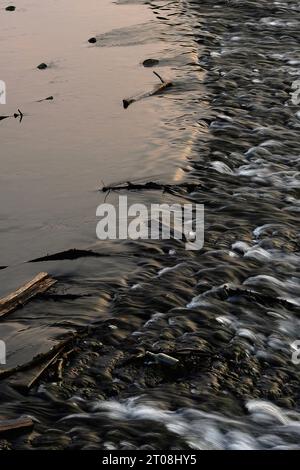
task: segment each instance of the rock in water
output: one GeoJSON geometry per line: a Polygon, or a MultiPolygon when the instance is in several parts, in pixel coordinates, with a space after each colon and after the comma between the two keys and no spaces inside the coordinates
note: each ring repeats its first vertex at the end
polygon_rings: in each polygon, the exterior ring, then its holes
{"type": "Polygon", "coordinates": [[[145,61],[144,59],[143,66],[146,67],[151,67],[155,66],[159,64],[159,60],[155,59],[146,59],[145,61]]]}
{"type": "Polygon", "coordinates": [[[8,6],[4,9],[7,11],[15,11],[16,9],[16,7],[12,5],[10,6],[8,6]]]}
{"type": "Polygon", "coordinates": [[[42,63],[38,65],[37,68],[41,70],[43,70],[47,68],[49,66],[45,63],[42,63]]]}
{"type": "Polygon", "coordinates": [[[91,38],[87,41],[90,43],[96,43],[97,41],[98,40],[94,37],[91,38]]]}

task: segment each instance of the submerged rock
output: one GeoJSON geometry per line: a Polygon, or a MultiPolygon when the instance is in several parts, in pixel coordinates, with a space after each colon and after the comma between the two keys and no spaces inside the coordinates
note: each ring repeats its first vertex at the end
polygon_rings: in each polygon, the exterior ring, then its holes
{"type": "Polygon", "coordinates": [[[42,63],[37,66],[37,67],[39,70],[43,70],[49,67],[48,66],[46,63],[42,63]]]}
{"type": "Polygon", "coordinates": [[[159,60],[155,59],[147,59],[143,61],[143,66],[146,67],[151,67],[155,66],[159,64],[159,60]]]}

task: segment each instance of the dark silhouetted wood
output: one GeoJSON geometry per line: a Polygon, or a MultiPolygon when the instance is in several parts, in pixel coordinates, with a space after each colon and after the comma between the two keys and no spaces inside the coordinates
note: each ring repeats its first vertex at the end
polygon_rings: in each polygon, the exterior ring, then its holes
{"type": "Polygon", "coordinates": [[[5,297],[0,300],[0,318],[6,315],[27,303],[30,299],[38,294],[43,293],[56,283],[56,280],[51,277],[46,273],[42,272],[37,275],[37,276],[14,292],[5,297]]]}

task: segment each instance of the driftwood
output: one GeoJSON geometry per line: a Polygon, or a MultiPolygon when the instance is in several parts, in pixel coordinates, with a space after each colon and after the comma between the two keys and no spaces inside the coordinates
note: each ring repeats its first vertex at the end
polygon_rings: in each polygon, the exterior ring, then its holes
{"type": "Polygon", "coordinates": [[[37,355],[29,362],[23,365],[19,366],[0,372],[0,379],[7,379],[10,385],[16,388],[28,391],[41,377],[64,353],[72,345],[74,340],[85,334],[83,333],[77,332],[75,333],[71,333],[48,351],[37,355]]]}
{"type": "Polygon", "coordinates": [[[21,418],[10,420],[0,420],[0,436],[3,437],[4,435],[13,433],[32,429],[34,424],[32,419],[28,417],[21,417],[21,418]]]}
{"type": "Polygon", "coordinates": [[[56,280],[51,277],[46,273],[41,272],[37,276],[14,292],[5,297],[0,300],[0,318],[1,318],[27,303],[30,299],[38,294],[43,293],[56,283],[56,280]]]}
{"type": "Polygon", "coordinates": [[[170,81],[165,81],[157,72],[153,72],[159,79],[161,82],[161,84],[157,85],[153,90],[149,92],[143,93],[134,97],[129,98],[123,100],[123,105],[124,109],[126,109],[132,104],[142,99],[156,95],[173,86],[173,83],[170,81]]]}
{"type": "Polygon", "coordinates": [[[8,118],[19,118],[19,122],[21,123],[23,119],[24,114],[19,110],[21,109],[18,109],[18,113],[13,113],[15,114],[11,115],[0,116],[0,121],[8,118]]]}
{"type": "Polygon", "coordinates": [[[29,370],[22,371],[18,372],[9,380],[9,384],[15,388],[20,390],[23,392],[29,391],[41,377],[59,358],[63,351],[64,347],[62,347],[56,352],[54,351],[52,357],[51,355],[45,359],[40,358],[41,363],[33,367],[29,370]]]}
{"type": "Polygon", "coordinates": [[[18,109],[18,113],[16,113],[14,114],[14,118],[20,117],[18,118],[20,118],[19,121],[21,124],[24,114],[20,111],[22,110],[18,109]]]}
{"type": "Polygon", "coordinates": [[[53,96],[49,96],[49,97],[43,99],[37,100],[37,102],[50,101],[51,101],[55,98],[53,96]]]}
{"type": "MultiPolygon", "coordinates": [[[[23,392],[28,392],[49,369],[56,363],[60,364],[60,361],[64,361],[61,357],[68,346],[69,346],[70,342],[74,340],[75,336],[74,336],[60,343],[54,348],[49,352],[44,355],[40,355],[39,358],[40,363],[28,369],[15,373],[12,377],[8,379],[9,384],[15,388],[20,390],[23,392]]],[[[62,376],[58,379],[62,380],[62,376]]]]}
{"type": "Polygon", "coordinates": [[[159,190],[168,193],[173,194],[177,190],[184,190],[190,193],[191,192],[201,187],[200,183],[190,183],[168,184],[164,184],[153,182],[140,183],[138,184],[130,182],[124,182],[124,183],[108,186],[102,187],[101,191],[106,192],[116,190],[159,190]]]}

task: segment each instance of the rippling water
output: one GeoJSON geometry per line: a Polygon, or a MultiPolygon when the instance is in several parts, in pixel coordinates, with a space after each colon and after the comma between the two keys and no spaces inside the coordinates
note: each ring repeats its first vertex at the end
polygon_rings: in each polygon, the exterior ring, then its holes
{"type": "MultiPolygon", "coordinates": [[[[200,189],[191,193],[179,188],[175,195],[130,194],[133,201],[157,200],[183,202],[191,200],[205,205],[205,247],[199,253],[185,251],[183,243],[173,240],[166,242],[128,242],[100,247],[102,253],[110,253],[111,259],[39,264],[59,278],[59,296],[53,292],[15,313],[8,329],[30,314],[38,325],[43,315],[46,326],[77,329],[92,322],[85,336],[76,342],[76,351],[65,362],[63,381],[59,383],[55,367],[27,396],[3,380],[0,386],[3,402],[0,413],[6,416],[31,415],[36,421],[34,432],[2,445],[15,448],[120,449],[299,449],[300,404],[299,399],[300,366],[292,363],[292,343],[299,338],[300,283],[299,278],[299,107],[291,101],[292,84],[300,76],[299,39],[300,8],[297,1],[217,1],[152,1],[148,6],[154,14],[151,27],[132,26],[128,29],[116,29],[97,36],[96,47],[128,47],[136,41],[145,44],[159,36],[167,45],[155,58],[160,60],[160,72],[169,74],[176,86],[160,99],[160,112],[171,107],[175,115],[162,120],[179,136],[168,143],[169,159],[173,148],[180,150],[183,169],[174,175],[174,180],[185,178],[201,183],[200,189]],[[167,354],[180,360],[176,368],[150,360],[147,351],[167,354]],[[79,296],[71,301],[64,296],[68,291],[79,296]]],[[[147,100],[136,105],[142,109],[151,101],[147,100]]],[[[127,1],[119,1],[121,9],[127,1]]]]}

